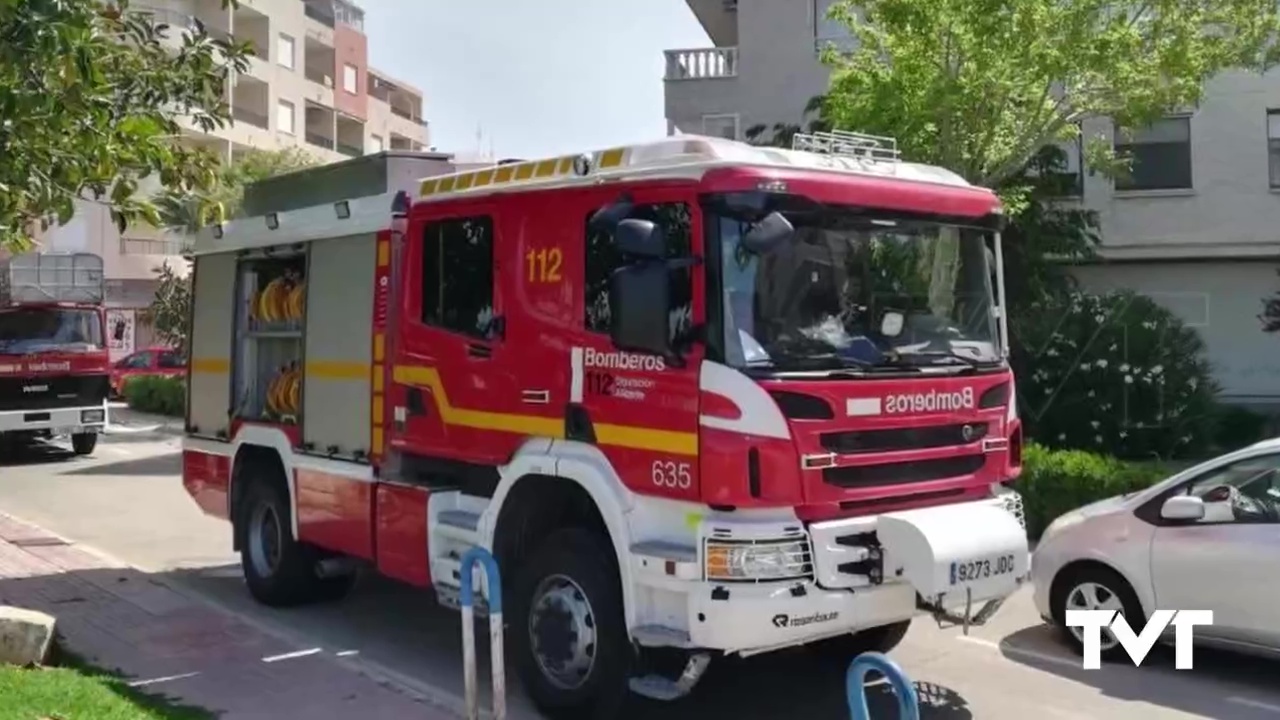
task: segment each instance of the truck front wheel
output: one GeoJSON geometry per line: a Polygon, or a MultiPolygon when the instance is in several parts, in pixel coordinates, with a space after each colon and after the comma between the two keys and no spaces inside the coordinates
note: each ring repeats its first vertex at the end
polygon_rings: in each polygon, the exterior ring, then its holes
{"type": "Polygon", "coordinates": [[[320,601],[341,599],[351,589],[356,576],[322,577],[317,573],[321,555],[313,548],[295,540],[292,533],[289,501],[282,488],[277,483],[255,482],[247,492],[240,521],[245,523],[241,557],[243,573],[252,596],[260,603],[274,607],[287,607],[320,601]]]}
{"type": "Polygon", "coordinates": [[[71,441],[74,454],[81,456],[89,455],[95,450],[98,439],[98,433],[79,433],[71,435],[71,441]]]}
{"type": "Polygon", "coordinates": [[[512,597],[516,603],[511,623],[516,663],[523,685],[537,707],[549,717],[615,718],[619,715],[628,692],[627,683],[634,656],[626,631],[619,572],[608,541],[585,529],[569,528],[552,534],[519,571],[512,597]]]}

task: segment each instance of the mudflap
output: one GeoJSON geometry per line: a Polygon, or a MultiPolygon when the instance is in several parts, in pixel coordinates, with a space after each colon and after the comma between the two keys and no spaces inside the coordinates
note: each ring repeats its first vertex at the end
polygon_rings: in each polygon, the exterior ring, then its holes
{"type": "Polygon", "coordinates": [[[920,607],[932,613],[939,623],[947,621],[963,625],[966,633],[970,625],[982,625],[993,616],[1003,602],[1029,579],[1030,551],[1025,529],[1016,517],[998,502],[976,502],[884,514],[877,519],[876,534],[882,550],[884,579],[903,579],[917,590],[920,607]]]}

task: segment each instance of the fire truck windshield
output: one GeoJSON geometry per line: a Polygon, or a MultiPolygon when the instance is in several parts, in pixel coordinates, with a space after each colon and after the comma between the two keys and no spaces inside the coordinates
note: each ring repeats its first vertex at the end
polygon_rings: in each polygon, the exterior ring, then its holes
{"type": "Polygon", "coordinates": [[[811,205],[795,211],[778,209],[795,230],[788,239],[764,253],[748,252],[741,239],[753,226],[730,211],[712,212],[708,219],[718,230],[725,355],[730,365],[787,371],[845,368],[856,372],[860,368],[908,369],[949,364],[967,368],[1001,364],[999,333],[993,310],[993,260],[984,229],[869,214],[866,209],[811,205]]]}
{"type": "Polygon", "coordinates": [[[99,350],[104,346],[100,317],[96,311],[88,309],[53,307],[19,307],[0,310],[0,354],[21,354],[51,352],[70,352],[99,350]]]}

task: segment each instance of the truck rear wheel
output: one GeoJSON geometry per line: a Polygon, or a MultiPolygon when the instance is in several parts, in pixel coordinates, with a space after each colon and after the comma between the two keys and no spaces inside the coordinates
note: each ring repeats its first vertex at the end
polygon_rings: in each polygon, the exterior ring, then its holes
{"type": "Polygon", "coordinates": [[[517,667],[522,683],[539,710],[550,717],[611,718],[618,717],[629,693],[627,683],[634,657],[626,630],[619,572],[608,541],[586,529],[571,528],[555,532],[535,552],[534,557],[519,570],[513,594],[515,605],[511,625],[517,667]]]}
{"type": "Polygon", "coordinates": [[[317,550],[295,540],[292,533],[289,501],[283,489],[276,483],[254,482],[247,492],[240,521],[245,523],[241,554],[242,570],[251,594],[259,602],[270,607],[287,607],[322,601],[336,600],[345,596],[354,584],[355,576],[321,577],[317,572],[321,556],[317,550]]]}
{"type": "Polygon", "coordinates": [[[98,433],[79,433],[71,435],[72,447],[74,454],[81,456],[89,455],[95,450],[98,439],[98,433]]]}
{"type": "Polygon", "coordinates": [[[855,657],[866,652],[890,653],[903,640],[910,626],[911,619],[867,629],[858,632],[819,641],[812,646],[814,650],[834,660],[850,661],[855,657]]]}

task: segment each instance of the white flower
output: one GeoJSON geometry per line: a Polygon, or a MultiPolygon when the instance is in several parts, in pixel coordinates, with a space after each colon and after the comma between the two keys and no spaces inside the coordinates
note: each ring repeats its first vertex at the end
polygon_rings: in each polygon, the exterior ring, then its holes
{"type": "Polygon", "coordinates": [[[1096,435],[1095,438],[1095,442],[1100,445],[1103,441],[1103,439],[1101,435],[1096,435]]]}
{"type": "Polygon", "coordinates": [[[1122,363],[1118,369],[1122,372],[1126,372],[1126,373],[1130,371],[1130,365],[1127,363],[1122,363]]]}
{"type": "Polygon", "coordinates": [[[1098,429],[1100,426],[1100,422],[1096,420],[1090,422],[1091,426],[1095,429],[1098,429]]]}
{"type": "Polygon", "coordinates": [[[1065,441],[1066,437],[1065,433],[1060,433],[1058,437],[1059,442],[1060,441],[1065,441]]]}
{"type": "Polygon", "coordinates": [[[1150,372],[1155,375],[1160,375],[1163,371],[1163,366],[1158,364],[1151,368],[1150,372]]]}
{"type": "Polygon", "coordinates": [[[1127,438],[1128,435],[1127,431],[1122,430],[1119,432],[1119,436],[1122,440],[1123,439],[1127,438]]]}
{"type": "Polygon", "coordinates": [[[1087,391],[1087,397],[1088,397],[1092,398],[1096,396],[1096,394],[1094,390],[1091,390],[1087,391]]]}
{"type": "Polygon", "coordinates": [[[1095,363],[1096,366],[1101,369],[1104,369],[1108,367],[1108,361],[1105,359],[1098,359],[1095,363]]]}
{"type": "Polygon", "coordinates": [[[1133,384],[1133,376],[1131,375],[1126,375],[1125,374],[1124,379],[1125,384],[1133,384]]]}

